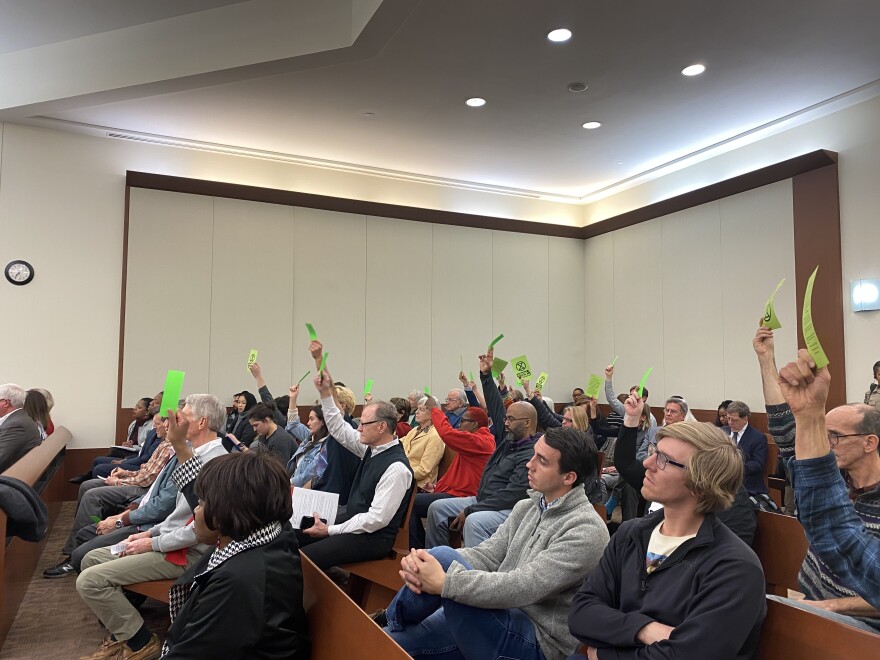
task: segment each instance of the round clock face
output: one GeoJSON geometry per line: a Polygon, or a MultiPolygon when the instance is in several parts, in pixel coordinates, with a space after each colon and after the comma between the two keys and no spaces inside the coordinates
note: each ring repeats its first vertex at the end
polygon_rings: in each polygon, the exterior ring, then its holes
{"type": "Polygon", "coordinates": [[[29,263],[21,260],[11,261],[6,267],[5,274],[8,281],[15,285],[24,285],[30,282],[34,276],[34,269],[29,263]]]}

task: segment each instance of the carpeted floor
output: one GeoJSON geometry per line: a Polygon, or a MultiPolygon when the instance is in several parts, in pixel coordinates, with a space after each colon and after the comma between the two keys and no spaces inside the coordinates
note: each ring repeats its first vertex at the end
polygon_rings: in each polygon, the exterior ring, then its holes
{"type": "MultiPolygon", "coordinates": [[[[102,626],[79,597],[75,588],[76,577],[49,580],[42,578],[42,571],[60,561],[60,553],[71,527],[75,503],[69,502],[64,504],[57,521],[50,534],[38,567],[33,576],[27,593],[0,653],[2,660],[32,660],[36,658],[76,659],[97,649],[104,635],[102,626]]],[[[139,608],[147,626],[162,638],[169,624],[167,605],[149,599],[139,608]]]]}

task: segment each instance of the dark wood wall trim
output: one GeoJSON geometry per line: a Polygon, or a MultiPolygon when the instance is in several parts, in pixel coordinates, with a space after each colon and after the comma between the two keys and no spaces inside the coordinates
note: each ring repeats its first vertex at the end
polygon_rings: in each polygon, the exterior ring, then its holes
{"type": "Polygon", "coordinates": [[[292,206],[431,223],[571,238],[582,238],[582,229],[577,227],[431,209],[328,196],[292,191],[132,171],[127,171],[127,187],[133,187],[292,206]]]}
{"type": "Polygon", "coordinates": [[[634,225],[663,216],[781,181],[821,168],[836,164],[838,154],[825,150],[817,150],[735,177],[609,218],[583,228],[582,238],[589,238],[634,225]]]}
{"type": "MultiPolygon", "coordinates": [[[[838,171],[837,164],[799,174],[792,178],[794,231],[794,244],[797,310],[802,309],[807,280],[815,268],[819,266],[813,292],[813,321],[816,332],[828,357],[833,375],[828,398],[828,408],[847,403],[846,390],[843,282],[841,252],[838,171]]],[[[801,325],[798,318],[798,346],[805,347],[801,325]]],[[[795,356],[777,356],[780,363],[789,361],[795,356]]]]}

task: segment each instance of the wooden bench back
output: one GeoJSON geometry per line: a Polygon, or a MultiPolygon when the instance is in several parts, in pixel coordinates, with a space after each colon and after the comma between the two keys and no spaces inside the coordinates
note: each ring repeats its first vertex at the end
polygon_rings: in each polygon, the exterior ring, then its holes
{"type": "Polygon", "coordinates": [[[758,657],[763,659],[814,660],[821,658],[876,658],[880,652],[880,636],[857,629],[777,601],[767,600],[768,611],[761,630],[758,657]]]}
{"type": "Polygon", "coordinates": [[[397,533],[392,549],[397,558],[401,558],[409,553],[410,549],[409,536],[409,530],[411,514],[418,488],[413,484],[411,489],[409,505],[406,510],[404,519],[397,533]]]}
{"type": "Polygon", "coordinates": [[[342,658],[349,660],[407,660],[410,656],[380,628],[329,578],[305,555],[301,553],[304,590],[304,606],[308,617],[312,648],[311,660],[338,660],[342,658]]]}
{"type": "Polygon", "coordinates": [[[787,589],[799,590],[798,575],[807,551],[808,543],[802,526],[796,518],[780,514],[762,511],[758,511],[755,538],[752,546],[762,565],[767,585],[767,593],[783,596],[787,596],[787,589]]]}
{"type": "Polygon", "coordinates": [[[779,450],[778,445],[774,442],[769,434],[766,434],[768,438],[767,454],[764,469],[764,478],[765,486],[769,487],[769,478],[776,473],[779,450]]]}

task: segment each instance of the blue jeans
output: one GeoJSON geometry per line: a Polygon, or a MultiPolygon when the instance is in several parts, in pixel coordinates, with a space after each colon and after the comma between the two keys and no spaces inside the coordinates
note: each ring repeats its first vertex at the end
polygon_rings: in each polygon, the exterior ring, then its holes
{"type": "MultiPolygon", "coordinates": [[[[431,503],[427,512],[428,527],[426,531],[425,548],[430,548],[449,545],[449,540],[448,518],[454,518],[467,507],[476,503],[478,498],[472,496],[468,497],[439,499],[431,503]]],[[[482,511],[470,514],[466,519],[462,531],[462,542],[464,547],[475,547],[490,537],[507,518],[512,510],[501,511],[482,511]]]]}
{"type": "MultiPolygon", "coordinates": [[[[414,658],[429,658],[433,660],[494,660],[499,657],[520,660],[546,660],[538,644],[534,624],[520,609],[483,609],[466,605],[432,594],[417,594],[405,587],[399,591],[386,611],[388,634],[414,658]]],[[[441,545],[428,551],[446,571],[454,560],[469,570],[473,569],[456,550],[441,545]]]]}

